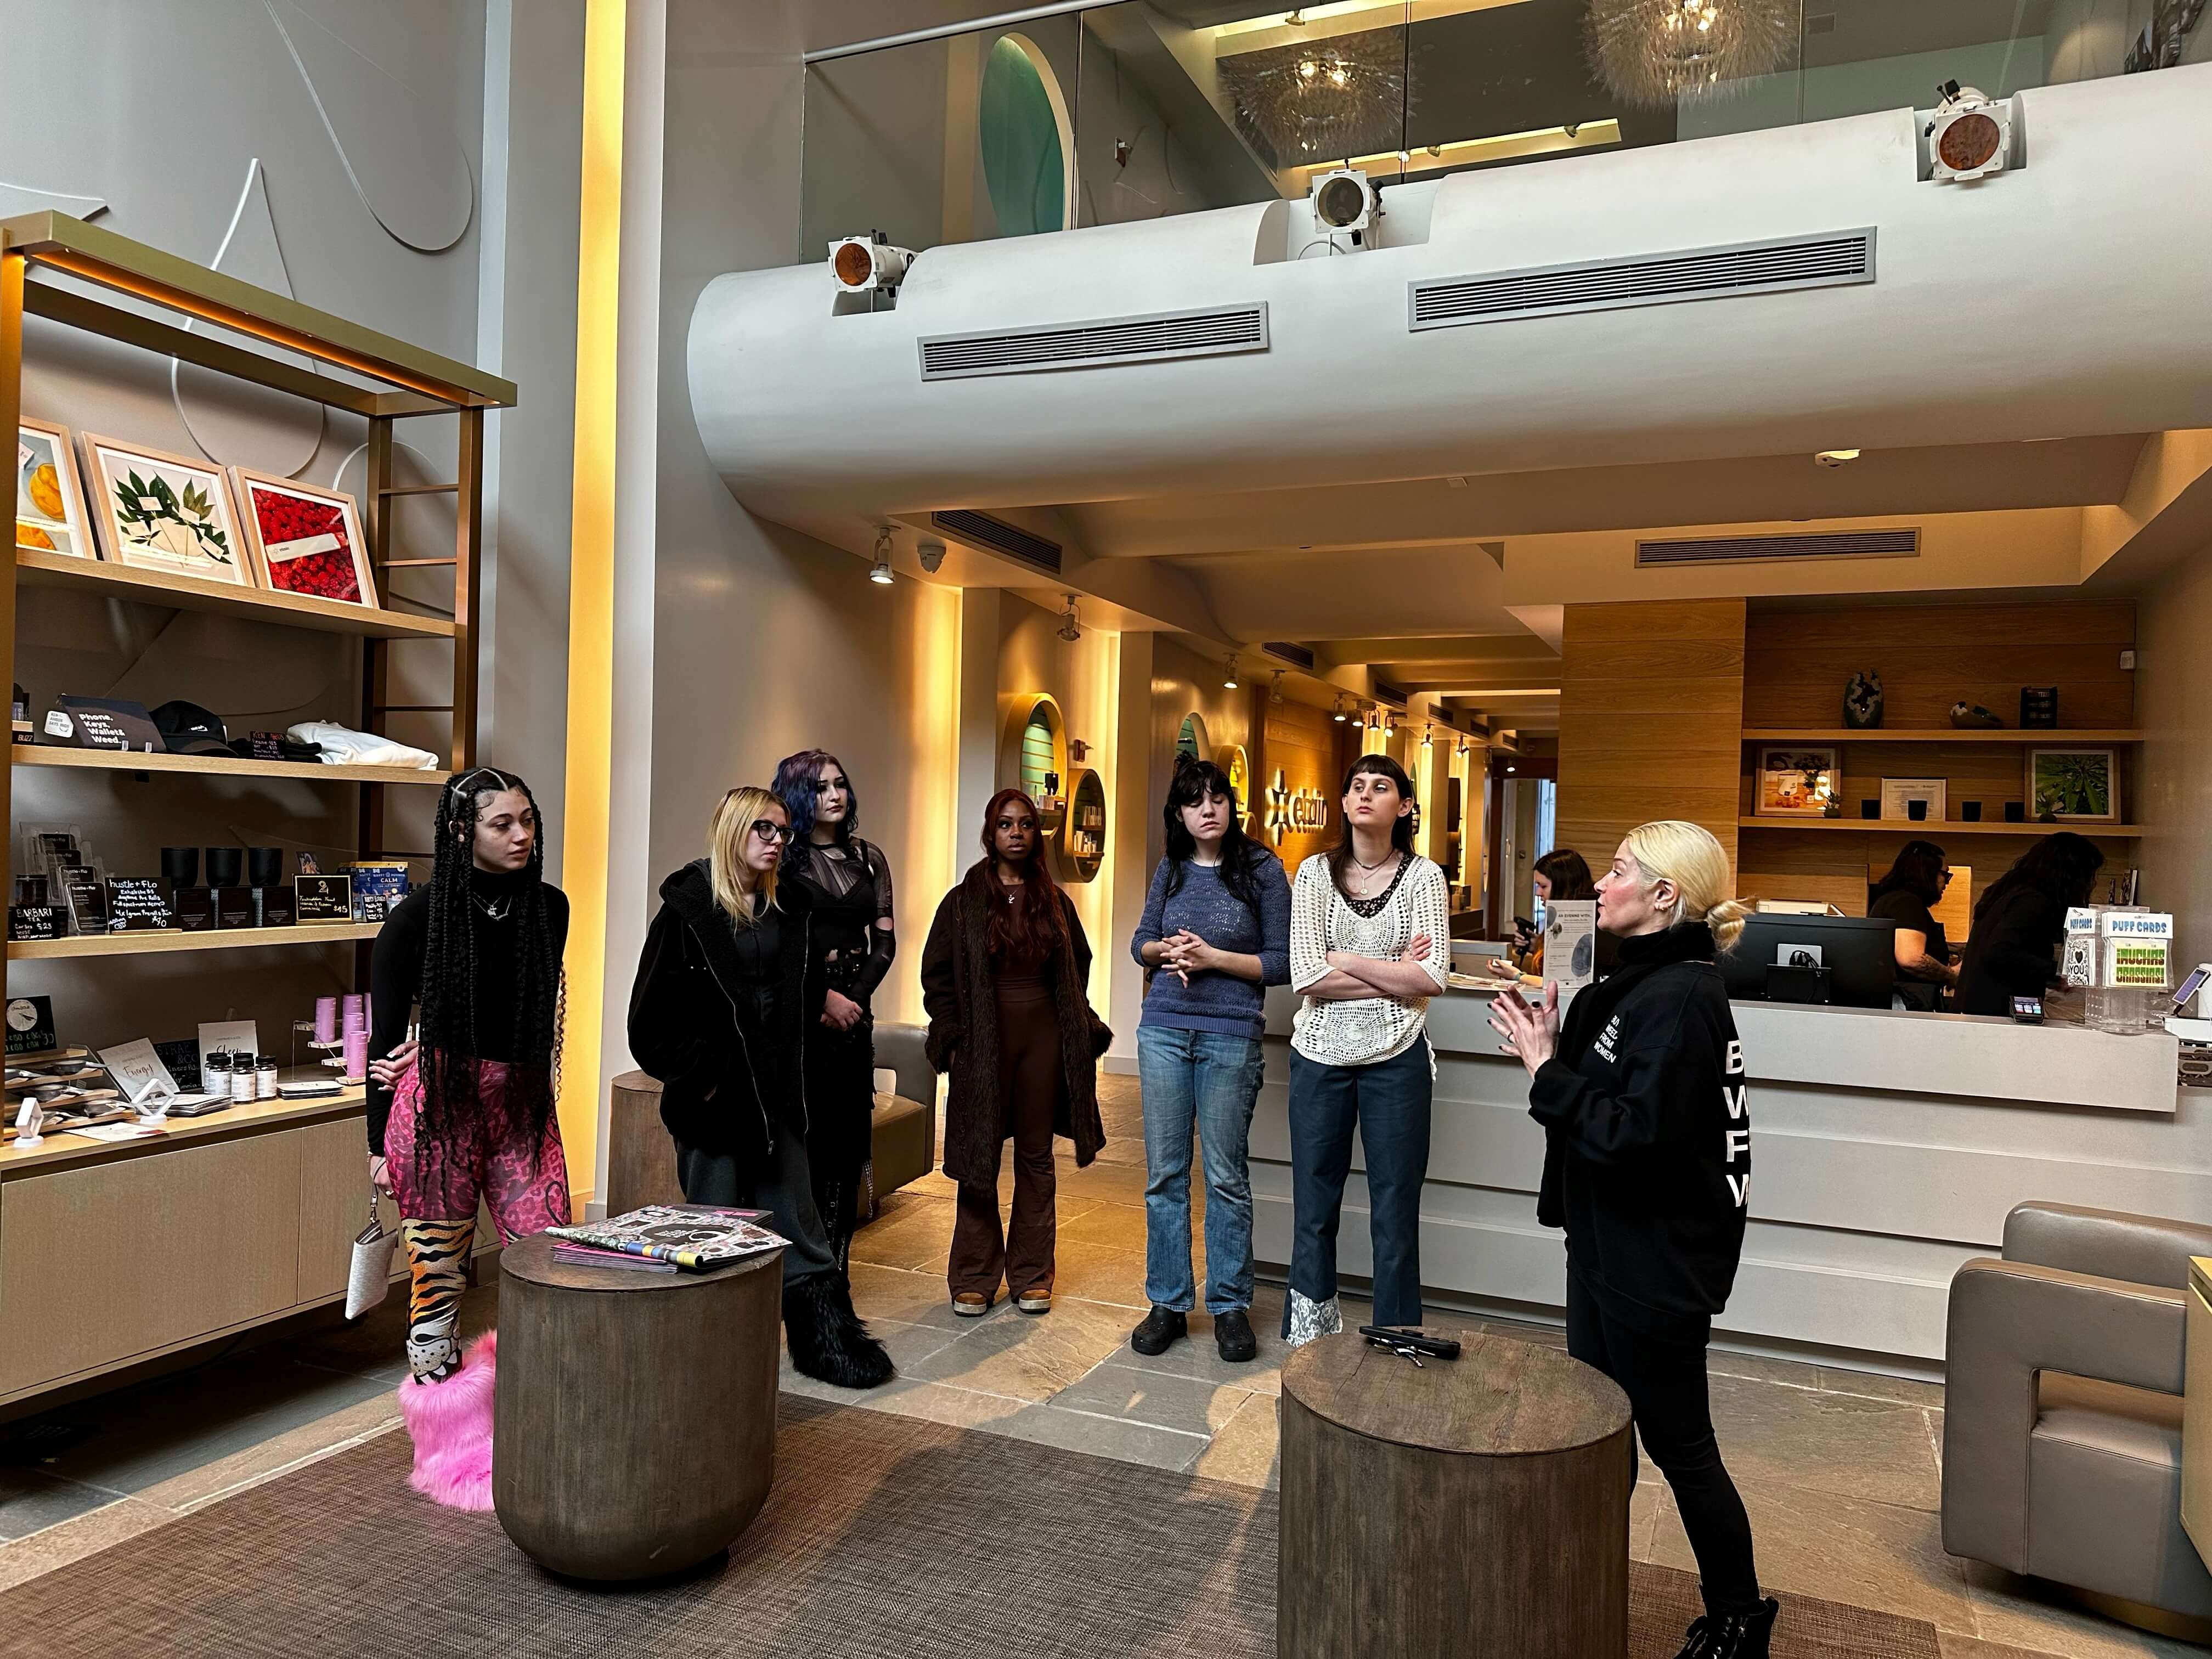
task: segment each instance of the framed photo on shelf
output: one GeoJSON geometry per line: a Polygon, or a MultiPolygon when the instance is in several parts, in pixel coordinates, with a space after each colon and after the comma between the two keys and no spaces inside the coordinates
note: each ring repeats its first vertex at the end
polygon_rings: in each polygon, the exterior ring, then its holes
{"type": "Polygon", "coordinates": [[[258,580],[270,589],[380,609],[356,501],[351,495],[235,466],[229,469],[258,580]]]}
{"type": "Polygon", "coordinates": [[[63,426],[26,417],[19,419],[15,544],[17,548],[88,558],[97,557],[70,434],[63,426]]]}
{"type": "Polygon", "coordinates": [[[256,585],[227,479],[219,466],[88,433],[82,434],[94,519],[110,560],[125,565],[248,587],[256,585]]]}
{"type": "Polygon", "coordinates": [[[1821,817],[1832,815],[1832,805],[1840,797],[1842,777],[1835,746],[1763,746],[1758,750],[1754,816],[1784,817],[1821,817]]]}
{"type": "Polygon", "coordinates": [[[1940,823],[1945,820],[1948,806],[1948,780],[1942,778],[1884,778],[1881,782],[1881,817],[1883,821],[1906,821],[1940,823]],[[1916,819],[1910,808],[1914,802],[1926,803],[1923,813],[1916,819]]]}
{"type": "Polygon", "coordinates": [[[2039,821],[2047,816],[2060,822],[2119,823],[2122,816],[2118,750],[2112,748],[2030,748],[2027,753],[2025,788],[2031,815],[2039,821]]]}

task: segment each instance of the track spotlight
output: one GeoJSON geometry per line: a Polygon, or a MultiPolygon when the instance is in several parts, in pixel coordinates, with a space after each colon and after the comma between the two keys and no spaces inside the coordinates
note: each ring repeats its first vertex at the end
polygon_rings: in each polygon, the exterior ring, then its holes
{"type": "Polygon", "coordinates": [[[1941,100],[1925,130],[1929,177],[1936,182],[1970,182],[2005,170],[2011,164],[2014,134],[2014,106],[2010,100],[1993,100],[1976,88],[1948,80],[1938,86],[1941,100]]]}
{"type": "Polygon", "coordinates": [[[883,232],[876,231],[868,235],[836,239],[829,243],[828,267],[840,290],[853,293],[878,290],[895,291],[916,255],[912,251],[890,246],[883,232]]]}
{"type": "Polygon", "coordinates": [[[1334,700],[1334,720],[1338,723],[1344,723],[1347,721],[1347,699],[1340,693],[1334,700]]]}
{"type": "Polygon", "coordinates": [[[1365,231],[1378,211],[1376,191],[1366,173],[1355,168],[1340,168],[1316,174],[1310,185],[1310,200],[1316,224],[1322,230],[1340,233],[1365,231]]]}
{"type": "Polygon", "coordinates": [[[1237,667],[1238,657],[1233,653],[1228,659],[1223,689],[1233,690],[1238,689],[1237,667]]]}
{"type": "Polygon", "coordinates": [[[872,583],[886,586],[891,585],[895,579],[891,562],[892,533],[887,526],[878,530],[874,548],[874,557],[869,577],[872,583]]]}
{"type": "Polygon", "coordinates": [[[1062,641],[1072,643],[1080,641],[1081,634],[1078,616],[1076,598],[1072,592],[1064,595],[1065,607],[1058,635],[1062,641]]]}
{"type": "Polygon", "coordinates": [[[1279,707],[1284,703],[1285,700],[1282,688],[1286,672],[1279,669],[1273,672],[1267,698],[1269,705],[1279,707]]]}
{"type": "Polygon", "coordinates": [[[1425,728],[1422,738],[1421,746],[1424,750],[1432,750],[1434,746],[1433,732],[1425,728]]]}

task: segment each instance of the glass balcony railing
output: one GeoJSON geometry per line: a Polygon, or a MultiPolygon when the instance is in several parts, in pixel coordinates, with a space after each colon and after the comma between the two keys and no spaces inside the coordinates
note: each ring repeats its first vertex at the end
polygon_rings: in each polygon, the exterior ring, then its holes
{"type": "Polygon", "coordinates": [[[1027,21],[816,61],[805,84],[801,259],[820,257],[829,239],[878,229],[908,248],[1152,217],[1304,194],[1315,171],[1351,163],[1387,183],[1936,103],[1938,85],[1953,80],[1999,97],[2029,88],[2212,60],[2204,0],[1348,0],[1262,11],[1246,0],[1126,0],[1027,21]]]}

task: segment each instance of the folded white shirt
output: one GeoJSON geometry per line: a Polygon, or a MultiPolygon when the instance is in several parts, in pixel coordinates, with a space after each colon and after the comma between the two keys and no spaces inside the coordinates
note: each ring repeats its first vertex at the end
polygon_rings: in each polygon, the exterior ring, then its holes
{"type": "Polygon", "coordinates": [[[291,726],[286,735],[295,741],[320,745],[324,752],[319,758],[327,763],[377,765],[434,769],[439,765],[436,755],[371,733],[359,732],[332,722],[307,722],[291,726]]]}

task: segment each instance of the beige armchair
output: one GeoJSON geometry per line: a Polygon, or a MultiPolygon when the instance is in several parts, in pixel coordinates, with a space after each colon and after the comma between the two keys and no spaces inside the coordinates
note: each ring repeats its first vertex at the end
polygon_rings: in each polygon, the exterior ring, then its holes
{"type": "Polygon", "coordinates": [[[2028,1203],[2007,1217],[2002,1258],[1969,1261],[1953,1279],[1949,1303],[1942,1493],[1942,1538],[1948,1553],[2074,1587],[2103,1601],[2191,1620],[2212,1619],[2212,1579],[2179,1520],[2185,1290],[2191,1255],[2212,1254],[2212,1226],[2045,1203],[2028,1203]]]}

